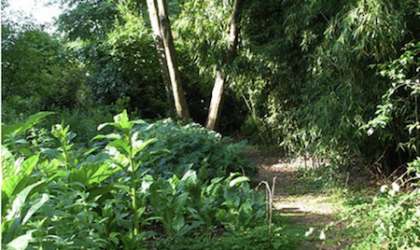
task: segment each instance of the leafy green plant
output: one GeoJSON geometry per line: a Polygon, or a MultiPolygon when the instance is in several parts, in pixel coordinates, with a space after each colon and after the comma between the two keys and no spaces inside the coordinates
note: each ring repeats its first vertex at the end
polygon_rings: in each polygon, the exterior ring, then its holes
{"type": "Polygon", "coordinates": [[[22,228],[32,216],[49,198],[48,194],[43,194],[39,200],[34,196],[40,193],[39,187],[47,180],[39,180],[39,178],[31,176],[39,160],[39,153],[25,160],[21,158],[15,161],[9,151],[2,144],[2,182],[1,186],[2,198],[2,245],[8,249],[25,249],[32,238],[32,231],[23,232],[22,236],[22,228]]]}
{"type": "Polygon", "coordinates": [[[75,165],[74,159],[71,159],[70,151],[74,145],[71,141],[76,137],[76,134],[70,131],[69,132],[70,126],[64,126],[64,124],[55,124],[52,128],[51,133],[59,142],[59,147],[55,150],[49,149],[51,150],[44,150],[44,153],[47,153],[51,155],[59,161],[60,161],[64,168],[68,170],[73,168],[75,165]]]}
{"type": "MultiPolygon", "coordinates": [[[[376,242],[384,242],[388,245],[388,249],[413,249],[416,247],[420,247],[420,209],[418,205],[418,201],[420,198],[420,189],[417,183],[413,183],[412,189],[407,192],[401,192],[399,183],[394,181],[390,187],[386,186],[382,186],[381,191],[384,194],[374,199],[374,205],[377,212],[376,233],[376,242]]],[[[415,165],[418,169],[419,160],[411,165],[415,165]]],[[[415,179],[419,179],[418,171],[415,179]]]]}
{"type": "Polygon", "coordinates": [[[364,230],[356,233],[363,236],[363,240],[350,248],[353,249],[390,249],[394,250],[403,249],[417,249],[420,245],[420,212],[418,204],[420,197],[419,181],[420,175],[418,171],[420,167],[420,159],[417,159],[410,163],[408,172],[404,174],[405,178],[400,178],[389,185],[382,185],[380,189],[380,194],[376,195],[371,202],[364,201],[361,205],[353,206],[354,214],[352,224],[349,226],[358,227],[362,226],[364,230]]]}
{"type": "Polygon", "coordinates": [[[233,231],[243,231],[255,224],[261,223],[266,214],[264,197],[261,193],[257,193],[250,188],[248,177],[242,176],[237,177],[237,174],[232,174],[224,180],[221,189],[223,201],[218,209],[217,207],[216,219],[227,229],[233,231]]]}
{"type": "Polygon", "coordinates": [[[175,175],[171,178],[167,179],[159,178],[150,186],[150,198],[152,213],[156,215],[159,221],[161,221],[166,235],[170,236],[174,236],[175,233],[181,236],[185,234],[192,229],[201,225],[203,223],[199,221],[192,222],[192,225],[188,226],[184,216],[192,206],[192,198],[189,192],[183,188],[189,182],[196,187],[198,181],[195,172],[187,172],[181,180],[175,175]]]}
{"type": "Polygon", "coordinates": [[[177,238],[173,241],[169,241],[159,240],[155,241],[153,246],[157,249],[180,250],[192,250],[196,249],[211,250],[237,250],[241,249],[250,250],[264,250],[268,249],[279,250],[287,250],[296,249],[295,246],[298,242],[293,242],[285,235],[285,231],[282,227],[277,227],[273,230],[273,234],[267,234],[267,226],[257,226],[239,234],[231,233],[226,233],[222,235],[216,235],[198,234],[194,236],[194,238],[187,237],[181,238],[177,238]]]}
{"type": "Polygon", "coordinates": [[[26,146],[27,141],[26,140],[25,133],[36,125],[44,120],[44,118],[53,114],[53,112],[40,112],[30,116],[23,121],[12,125],[2,124],[2,131],[1,136],[2,144],[7,144],[9,149],[14,152],[18,152],[28,156],[30,156],[34,153],[26,146]]]}
{"type": "Polygon", "coordinates": [[[190,170],[180,179],[175,175],[168,179],[159,178],[150,186],[150,193],[151,211],[162,222],[165,233],[169,236],[182,236],[192,231],[198,227],[204,227],[203,229],[210,234],[214,233],[222,228],[227,231],[234,232],[242,232],[253,226],[264,223],[265,216],[264,203],[264,196],[253,191],[249,186],[247,177],[232,174],[228,177],[218,177],[205,182],[199,179],[195,171],[190,170]]]}
{"type": "Polygon", "coordinates": [[[199,177],[212,178],[223,175],[229,175],[230,172],[240,172],[245,171],[247,175],[252,175],[256,173],[255,163],[244,157],[242,155],[246,148],[246,142],[236,143],[232,143],[232,139],[224,138],[219,134],[208,130],[197,124],[191,124],[183,126],[174,123],[169,120],[165,120],[150,124],[142,124],[137,128],[142,138],[147,139],[155,138],[158,140],[148,150],[154,153],[143,166],[147,168],[151,168],[157,174],[167,173],[169,177],[174,173],[179,176],[183,176],[190,169],[198,172],[199,177]],[[204,171],[202,174],[199,172],[204,171]]]}
{"type": "Polygon", "coordinates": [[[85,190],[81,184],[77,182],[68,182],[66,178],[62,178],[48,185],[48,189],[50,200],[43,206],[38,211],[27,227],[34,232],[33,234],[35,239],[32,244],[33,247],[39,247],[45,249],[76,248],[103,248],[112,245],[106,236],[106,226],[105,222],[110,218],[101,215],[100,203],[100,198],[107,193],[102,193],[93,194],[85,190]]]}
{"type": "Polygon", "coordinates": [[[111,167],[107,160],[108,160],[107,155],[103,154],[99,154],[97,155],[93,155],[89,158],[82,162],[81,162],[79,167],[71,169],[69,175],[69,182],[77,182],[81,183],[84,187],[88,189],[91,187],[95,188],[104,181],[122,169],[115,167],[111,167]]]}
{"type": "Polygon", "coordinates": [[[242,145],[219,144],[222,140],[218,134],[207,132],[198,126],[179,127],[175,125],[148,124],[143,121],[130,121],[126,111],[114,117],[114,122],[102,124],[98,128],[111,127],[115,129],[113,133],[95,136],[92,147],[74,143],[75,134],[70,131],[70,127],[63,124],[53,126],[50,133],[46,130],[41,133],[34,131],[27,135],[29,139],[21,145],[21,149],[29,148],[33,156],[24,158],[20,152],[9,150],[13,145],[6,142],[2,147],[2,247],[13,249],[39,248],[46,249],[65,249],[70,248],[141,249],[145,242],[151,246],[160,242],[166,244],[196,235],[201,232],[213,237],[230,232],[234,234],[243,233],[257,225],[264,224],[265,213],[264,206],[264,196],[253,191],[249,185],[249,178],[238,174],[225,175],[232,166],[239,166],[237,155],[242,145]],[[180,131],[173,137],[159,135],[169,143],[156,145],[160,141],[149,137],[169,127],[173,131],[180,131]],[[198,153],[196,158],[193,157],[194,149],[199,144],[210,147],[198,153]],[[184,135],[187,135],[182,144],[173,143],[184,135]],[[212,163],[223,162],[225,158],[226,164],[213,167],[212,163]],[[220,157],[210,161],[213,152],[220,157]],[[163,161],[174,165],[163,168],[163,161]],[[154,168],[153,164],[160,161],[160,165],[154,168]],[[183,150],[187,152],[184,160],[182,154],[183,150]],[[217,151],[217,145],[222,145],[222,149],[217,151]],[[174,168],[178,166],[185,166],[179,170],[174,168]]]}
{"type": "Polygon", "coordinates": [[[139,159],[137,157],[142,150],[156,140],[152,139],[145,141],[139,139],[139,132],[133,131],[134,124],[145,123],[141,120],[133,121],[129,121],[126,109],[124,112],[114,117],[114,123],[105,123],[99,126],[98,129],[99,130],[106,126],[112,126],[119,130],[120,134],[114,133],[107,135],[98,135],[93,139],[111,139],[107,146],[108,154],[113,157],[113,163],[118,167],[124,170],[130,178],[130,189],[129,194],[132,200],[131,207],[133,215],[133,227],[132,231],[133,237],[137,237],[139,233],[139,215],[144,211],[144,207],[139,207],[139,204],[137,200],[138,194],[138,183],[137,179],[138,175],[137,171],[142,161],[149,157],[149,154],[142,154],[139,159]]]}

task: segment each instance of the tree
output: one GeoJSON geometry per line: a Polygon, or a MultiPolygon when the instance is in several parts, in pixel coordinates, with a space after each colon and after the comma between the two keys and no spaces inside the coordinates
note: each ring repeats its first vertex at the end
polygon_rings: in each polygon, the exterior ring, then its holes
{"type": "MultiPolygon", "coordinates": [[[[217,128],[221,115],[222,102],[223,94],[225,86],[226,77],[220,69],[216,71],[216,78],[212,93],[212,94],[206,126],[209,129],[214,130],[217,128]]],[[[229,47],[224,59],[224,65],[228,66],[233,60],[236,54],[239,33],[240,31],[240,23],[241,19],[244,0],[235,0],[233,12],[229,21],[229,47]]]]}
{"type": "Polygon", "coordinates": [[[149,0],[147,1],[149,13],[154,35],[155,44],[162,70],[162,74],[165,82],[169,73],[176,113],[178,118],[182,120],[186,123],[189,121],[190,117],[188,108],[183,88],[176,58],[176,53],[169,21],[167,8],[167,4],[165,0],[149,0]],[[163,60],[166,59],[166,64],[163,60]],[[163,48],[164,53],[161,52],[163,48]]]}
{"type": "Polygon", "coordinates": [[[164,84],[167,98],[170,109],[171,117],[175,119],[175,106],[174,99],[172,93],[172,89],[170,76],[168,66],[166,61],[165,50],[163,42],[162,35],[160,31],[160,23],[157,14],[157,10],[155,0],[147,0],[147,3],[150,21],[152,27],[153,33],[153,37],[154,41],[160,68],[162,73],[162,80],[164,84]]]}
{"type": "Polygon", "coordinates": [[[72,108],[83,105],[86,100],[83,96],[87,93],[85,72],[73,54],[68,52],[60,39],[46,32],[41,26],[30,23],[17,24],[7,19],[8,15],[4,15],[2,21],[2,98],[4,106],[3,110],[3,118],[10,120],[17,119],[16,114],[29,114],[37,112],[41,110],[65,107],[72,108]]]}
{"type": "Polygon", "coordinates": [[[68,7],[58,19],[58,29],[65,34],[69,47],[79,55],[79,59],[88,71],[88,82],[92,91],[89,97],[95,105],[112,105],[124,100],[124,107],[131,111],[136,111],[140,117],[154,119],[169,116],[169,108],[158,60],[155,48],[151,46],[153,44],[153,40],[147,14],[146,4],[136,0],[116,1],[88,0],[84,1],[70,0],[63,0],[68,7]]]}
{"type": "MultiPolygon", "coordinates": [[[[393,116],[382,131],[377,129],[370,137],[361,127],[375,116],[376,106],[383,108],[382,97],[389,87],[388,80],[379,75],[379,65],[396,59],[403,44],[419,40],[419,2],[411,0],[397,1],[330,1],[257,0],[249,4],[245,10],[241,33],[241,42],[245,46],[240,52],[247,51],[250,64],[254,68],[251,72],[255,81],[248,80],[236,85],[253,98],[255,112],[269,129],[268,134],[287,150],[297,153],[304,153],[309,145],[311,153],[330,158],[334,161],[355,164],[362,162],[367,165],[375,162],[376,166],[386,161],[393,166],[400,166],[405,160],[403,151],[400,158],[395,152],[398,148],[402,148],[400,143],[409,141],[406,126],[415,120],[415,115],[404,121],[408,113],[415,113],[414,96],[410,95],[401,88],[392,96],[402,105],[397,95],[410,96],[411,108],[408,104],[399,110],[394,103],[391,110],[394,115],[402,111],[399,116],[393,116]],[[263,62],[263,67],[258,67],[258,61],[263,62]]],[[[400,69],[388,70],[397,77],[402,77],[400,69]]],[[[401,61],[409,65],[407,60],[401,61]]],[[[415,143],[408,143],[411,147],[415,143]]]]}

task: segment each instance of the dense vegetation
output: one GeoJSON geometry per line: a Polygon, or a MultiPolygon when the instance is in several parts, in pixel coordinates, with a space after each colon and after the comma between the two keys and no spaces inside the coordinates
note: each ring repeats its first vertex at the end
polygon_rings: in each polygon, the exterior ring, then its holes
{"type": "MultiPolygon", "coordinates": [[[[114,117],[114,122],[99,125],[101,130],[108,126],[115,128],[108,134],[99,134],[93,138],[90,145],[76,145],[72,140],[77,136],[66,126],[58,124],[52,127],[51,132],[34,129],[33,125],[51,113],[39,113],[28,118],[24,123],[3,127],[2,150],[2,246],[6,249],[146,249],[171,249],[171,245],[180,250],[181,241],[188,237],[196,240],[195,246],[190,244],[185,249],[212,248],[198,245],[203,239],[213,241],[216,245],[242,234],[252,240],[268,234],[266,222],[266,207],[263,194],[255,192],[249,185],[249,178],[236,172],[252,172],[253,168],[239,156],[245,145],[228,142],[217,134],[193,124],[184,127],[165,121],[149,124],[141,120],[129,121],[126,111],[114,117]],[[24,136],[26,132],[32,134],[27,141],[24,136]]],[[[284,246],[285,240],[272,238],[261,241],[261,248],[271,245],[284,246]]]]}
{"type": "MultiPolygon", "coordinates": [[[[150,0],[146,1],[124,0],[61,0],[64,11],[56,23],[57,31],[52,33],[19,12],[19,22],[8,11],[8,1],[2,1],[2,245],[22,249],[26,247],[49,249],[84,248],[128,249],[133,248],[170,248],[183,240],[186,249],[196,243],[206,247],[206,236],[222,249],[225,243],[239,235],[246,240],[259,242],[261,249],[286,247],[288,239],[268,234],[264,197],[253,191],[246,176],[257,173],[253,163],[243,158],[245,143],[236,143],[198,125],[216,128],[220,133],[275,149],[287,157],[300,156],[310,158],[327,173],[354,172],[391,179],[372,203],[361,205],[360,211],[371,210],[369,218],[380,218],[367,242],[389,249],[411,249],[420,245],[419,219],[420,129],[419,111],[420,79],[420,2],[416,0],[293,1],[289,0],[150,0]],[[125,110],[141,120],[129,121],[125,110]],[[180,104],[189,112],[188,117],[178,110],[180,104]],[[156,11],[159,19],[152,19],[151,11],[156,11]],[[215,126],[207,126],[213,118],[215,126]]],[[[237,241],[241,249],[249,243],[237,241]]]]}

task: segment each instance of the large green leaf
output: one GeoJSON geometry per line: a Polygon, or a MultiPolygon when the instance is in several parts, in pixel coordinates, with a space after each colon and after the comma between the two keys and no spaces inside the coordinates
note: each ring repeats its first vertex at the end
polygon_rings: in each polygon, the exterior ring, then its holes
{"type": "Polygon", "coordinates": [[[178,213],[173,219],[173,223],[172,226],[175,231],[175,232],[179,232],[185,224],[185,220],[182,214],[178,213]]]}
{"type": "Polygon", "coordinates": [[[243,225],[245,225],[249,223],[253,217],[254,215],[253,216],[252,204],[249,202],[251,201],[246,201],[240,206],[239,211],[239,222],[243,225]]]}
{"type": "Polygon", "coordinates": [[[122,138],[121,139],[117,139],[112,141],[108,144],[109,147],[113,147],[115,148],[121,153],[127,156],[130,156],[131,150],[130,146],[128,142],[122,138]]]}
{"type": "Polygon", "coordinates": [[[46,111],[42,111],[30,116],[26,119],[26,123],[36,124],[37,123],[41,122],[43,118],[44,118],[50,115],[55,114],[55,112],[46,111]]]}
{"type": "Polygon", "coordinates": [[[121,168],[111,167],[109,163],[101,162],[97,163],[86,163],[82,164],[79,168],[71,170],[69,178],[70,182],[78,182],[82,184],[86,187],[96,184],[98,184],[110,177],[112,175],[121,170],[121,168]]]}
{"type": "Polygon", "coordinates": [[[16,216],[20,213],[22,208],[25,204],[28,197],[31,191],[36,187],[40,185],[46,181],[42,180],[26,187],[20,192],[17,195],[13,202],[12,208],[11,210],[6,217],[9,220],[16,216]]]}
{"type": "Polygon", "coordinates": [[[3,181],[1,187],[2,192],[4,192],[7,196],[8,197],[12,196],[12,193],[13,195],[15,189],[19,182],[20,181],[26,177],[24,176],[15,175],[4,180],[3,181]]]}
{"type": "MultiPolygon", "coordinates": [[[[145,148],[150,144],[156,141],[157,140],[153,138],[146,141],[138,140],[134,139],[134,141],[132,138],[133,156],[133,157],[139,152],[143,150],[145,148]]],[[[134,136],[133,134],[133,138],[135,138],[134,136]]],[[[136,136],[137,138],[137,135],[136,136]]]]}
{"type": "Polygon", "coordinates": [[[33,236],[32,235],[33,231],[30,231],[25,234],[18,237],[9,243],[7,245],[7,250],[26,250],[28,246],[29,242],[30,242],[33,240],[33,236]]]}
{"type": "Polygon", "coordinates": [[[4,176],[2,177],[5,178],[5,179],[10,176],[27,176],[31,174],[34,167],[35,167],[39,160],[39,154],[34,155],[27,159],[23,161],[23,157],[18,159],[13,162],[12,161],[14,158],[11,154],[6,148],[2,148],[2,157],[3,157],[7,158],[5,160],[9,159],[8,162],[3,165],[3,161],[2,164],[2,172],[4,176]]]}
{"type": "Polygon", "coordinates": [[[14,157],[8,149],[3,145],[1,145],[1,161],[2,175],[1,177],[2,179],[12,174],[13,172],[13,165],[15,161],[15,159],[14,157]]]}
{"type": "MultiPolygon", "coordinates": [[[[10,227],[4,228],[5,231],[2,231],[2,235],[5,235],[2,242],[8,243],[13,240],[15,235],[21,227],[22,214],[21,214],[24,207],[26,205],[27,199],[32,190],[43,183],[45,181],[40,181],[28,186],[19,193],[17,195],[13,201],[12,208],[8,210],[3,222],[12,222],[12,225],[10,227]]],[[[2,229],[3,230],[3,226],[2,229]]]]}
{"type": "Polygon", "coordinates": [[[123,131],[125,135],[128,135],[130,131],[134,125],[134,123],[129,121],[129,120],[126,109],[122,113],[115,116],[114,117],[114,123],[105,123],[101,124],[98,126],[98,130],[100,130],[107,126],[112,126],[123,131]]]}
{"type": "Polygon", "coordinates": [[[30,207],[30,208],[27,212],[23,220],[22,221],[22,225],[26,223],[38,209],[42,207],[49,199],[49,195],[45,194],[42,194],[42,196],[40,200],[36,203],[30,207]]]}
{"type": "Polygon", "coordinates": [[[103,123],[99,125],[97,129],[99,131],[103,129],[104,127],[109,126],[114,126],[114,123],[103,123]]]}
{"type": "Polygon", "coordinates": [[[30,179],[29,176],[32,172],[39,160],[39,153],[29,158],[22,163],[15,171],[14,175],[3,180],[1,187],[2,189],[2,193],[4,193],[6,197],[3,199],[2,197],[2,202],[7,203],[2,205],[6,206],[9,201],[8,200],[11,196],[15,195],[25,188],[30,179]]]}
{"type": "Polygon", "coordinates": [[[114,174],[121,170],[121,168],[112,168],[107,164],[103,164],[91,175],[87,184],[89,185],[98,184],[105,180],[114,174]]]}
{"type": "Polygon", "coordinates": [[[115,116],[114,115],[114,120],[115,124],[118,124],[122,130],[130,130],[132,128],[133,124],[133,123],[130,122],[128,117],[127,110],[124,110],[122,113],[115,116]]]}
{"type": "Polygon", "coordinates": [[[189,197],[189,193],[183,193],[180,195],[175,197],[175,201],[173,205],[172,210],[173,208],[176,212],[181,213],[186,210],[186,206],[188,202],[189,197]]]}
{"type": "Polygon", "coordinates": [[[31,175],[32,172],[34,167],[35,167],[39,160],[40,155],[39,153],[31,157],[24,161],[20,167],[19,171],[20,172],[15,174],[27,175],[27,176],[31,175]]]}
{"type": "Polygon", "coordinates": [[[106,153],[110,156],[110,160],[115,164],[120,167],[124,169],[130,162],[128,157],[124,154],[121,153],[116,147],[110,146],[108,145],[106,148],[106,153]]]}
{"type": "MultiPolygon", "coordinates": [[[[92,140],[103,139],[120,139],[121,137],[121,135],[116,133],[113,133],[105,135],[100,134],[94,137],[92,140]]],[[[98,129],[99,131],[99,128],[98,129]]]]}

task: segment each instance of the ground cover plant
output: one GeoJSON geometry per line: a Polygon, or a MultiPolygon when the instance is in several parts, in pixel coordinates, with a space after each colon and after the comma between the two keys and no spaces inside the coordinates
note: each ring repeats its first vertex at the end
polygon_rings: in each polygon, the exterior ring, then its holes
{"type": "MultiPolygon", "coordinates": [[[[366,173],[361,169],[357,172],[350,173],[348,168],[340,168],[336,166],[325,166],[321,168],[316,168],[297,166],[294,173],[295,177],[293,185],[285,185],[288,195],[278,202],[281,204],[290,200],[294,207],[298,204],[302,206],[309,206],[315,212],[337,209],[328,220],[321,224],[315,216],[312,223],[309,219],[305,224],[307,227],[301,230],[310,230],[304,235],[298,236],[299,241],[309,245],[311,241],[319,242],[322,234],[323,238],[322,245],[327,249],[345,249],[352,250],[375,249],[419,249],[420,215],[419,207],[420,197],[418,180],[420,176],[419,171],[419,163],[418,159],[410,163],[407,172],[395,179],[383,180],[379,181],[366,173]],[[312,194],[315,197],[309,198],[312,194]]],[[[296,219],[292,218],[290,222],[282,223],[287,227],[286,231],[292,230],[296,219]]],[[[285,212],[285,217],[291,216],[285,212]]],[[[317,249],[322,247],[313,247],[317,249]]]]}
{"type": "Polygon", "coordinates": [[[389,181],[374,190],[374,193],[368,196],[362,193],[357,193],[358,196],[346,197],[347,209],[349,210],[343,214],[343,218],[349,222],[348,233],[354,236],[354,244],[348,249],[419,249],[420,243],[420,208],[419,204],[420,200],[419,185],[418,180],[420,176],[419,171],[419,158],[410,164],[407,172],[399,178],[393,181],[389,181]]]}
{"type": "MultiPolygon", "coordinates": [[[[53,113],[40,113],[30,117],[24,122],[13,125],[3,125],[2,152],[2,248],[9,249],[154,249],[178,249],[177,244],[188,242],[216,241],[221,246],[229,238],[243,236],[251,241],[260,236],[269,235],[267,230],[264,194],[255,192],[250,186],[249,179],[242,173],[253,168],[237,154],[243,149],[244,144],[233,144],[214,132],[210,132],[197,125],[183,126],[174,124],[167,121],[150,124],[140,120],[131,121],[125,111],[114,117],[114,121],[100,125],[99,130],[110,128],[109,133],[96,135],[87,147],[74,144],[75,134],[70,131],[70,127],[63,124],[55,124],[49,133],[39,134],[44,138],[33,138],[33,133],[28,133],[44,118],[53,113]],[[169,133],[161,132],[167,130],[173,131],[169,133]]],[[[277,237],[263,244],[274,244],[278,250],[285,245],[286,240],[281,237],[277,237]]]]}

